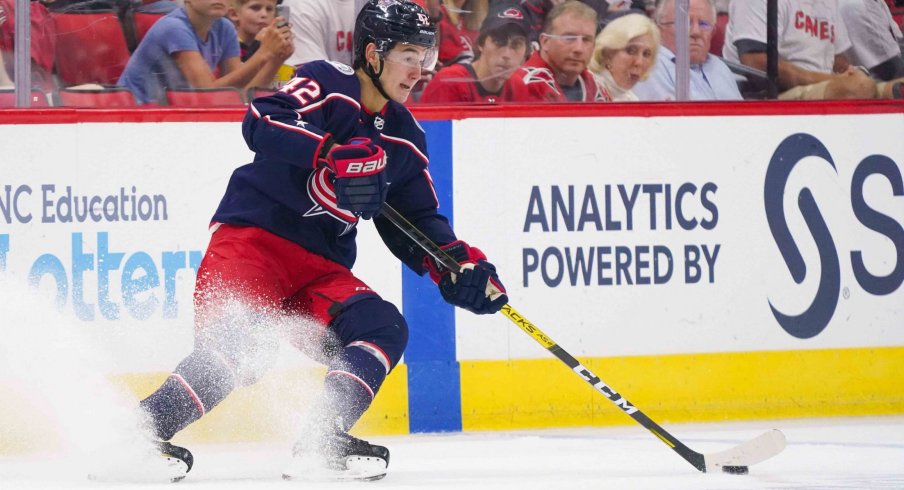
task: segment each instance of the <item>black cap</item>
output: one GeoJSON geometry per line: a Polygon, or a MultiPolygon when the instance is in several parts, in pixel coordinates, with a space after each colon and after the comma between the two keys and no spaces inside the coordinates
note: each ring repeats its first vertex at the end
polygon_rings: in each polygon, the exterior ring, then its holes
{"type": "Polygon", "coordinates": [[[501,2],[494,2],[490,5],[488,14],[481,25],[480,32],[485,33],[510,24],[518,26],[527,37],[530,31],[530,26],[525,13],[519,4],[505,1],[501,2]]]}

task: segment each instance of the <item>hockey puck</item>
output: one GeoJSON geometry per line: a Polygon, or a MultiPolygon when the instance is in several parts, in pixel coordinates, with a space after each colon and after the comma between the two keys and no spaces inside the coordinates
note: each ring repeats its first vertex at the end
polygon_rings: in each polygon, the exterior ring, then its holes
{"type": "Polygon", "coordinates": [[[749,470],[747,466],[723,466],[721,470],[725,473],[739,475],[744,475],[748,474],[749,470]]]}

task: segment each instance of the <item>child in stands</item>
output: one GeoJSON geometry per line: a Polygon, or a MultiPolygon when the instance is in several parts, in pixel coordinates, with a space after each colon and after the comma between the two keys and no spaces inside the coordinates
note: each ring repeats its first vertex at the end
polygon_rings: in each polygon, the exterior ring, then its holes
{"type": "Polygon", "coordinates": [[[139,103],[164,103],[166,89],[233,87],[243,89],[268,85],[284,62],[293,52],[292,36],[288,26],[262,29],[261,47],[243,63],[241,59],[235,26],[226,18],[227,6],[218,0],[185,0],[185,6],[173,11],[155,23],[145,36],[132,56],[118,83],[132,90],[139,103]]]}

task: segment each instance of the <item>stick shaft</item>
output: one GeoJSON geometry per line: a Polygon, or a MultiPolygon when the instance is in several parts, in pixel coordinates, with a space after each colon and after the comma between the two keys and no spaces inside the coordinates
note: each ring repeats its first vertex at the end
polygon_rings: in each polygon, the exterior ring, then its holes
{"type": "MultiPolygon", "coordinates": [[[[615,405],[699,470],[705,472],[705,463],[703,455],[692,450],[665,430],[584,366],[575,358],[511,306],[507,304],[502,307],[501,312],[511,321],[551,353],[596,390],[605,396],[615,405]]],[[[434,242],[387,203],[383,203],[381,214],[385,217],[444,267],[454,272],[460,271],[460,265],[434,242]]]]}

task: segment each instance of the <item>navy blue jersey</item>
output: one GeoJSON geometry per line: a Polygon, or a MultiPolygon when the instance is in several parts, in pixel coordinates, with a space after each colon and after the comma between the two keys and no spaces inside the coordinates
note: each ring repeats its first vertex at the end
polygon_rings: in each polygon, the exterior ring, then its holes
{"type": "MultiPolygon", "coordinates": [[[[437,212],[438,204],[429,173],[424,131],[405,106],[390,100],[381,113],[372,113],[360,104],[360,81],[349,66],[336,62],[316,61],[306,64],[297,71],[296,77],[274,95],[252,101],[243,122],[243,135],[250,149],[255,152],[254,161],[235,170],[213,219],[217,222],[259,227],[298,244],[310,251],[351,268],[356,258],[355,234],[358,218],[337,206],[335,196],[326,185],[330,175],[326,169],[317,167],[318,156],[330,142],[342,144],[354,137],[368,137],[384,149],[387,158],[388,202],[438,244],[448,244],[456,239],[447,219],[437,212]]],[[[381,237],[394,254],[417,273],[423,274],[422,262],[425,253],[384,218],[380,216],[373,219],[381,237]]]]}

